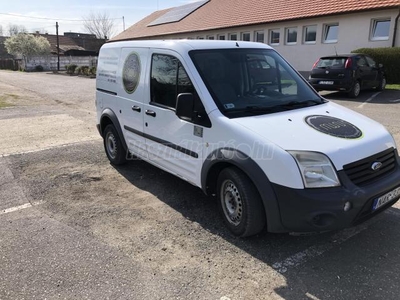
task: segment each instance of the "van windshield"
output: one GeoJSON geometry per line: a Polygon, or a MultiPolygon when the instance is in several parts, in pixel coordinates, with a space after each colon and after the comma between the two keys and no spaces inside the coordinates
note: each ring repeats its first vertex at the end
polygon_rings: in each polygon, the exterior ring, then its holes
{"type": "Polygon", "coordinates": [[[199,73],[218,107],[223,114],[230,118],[261,114],[265,114],[301,108],[321,104],[327,102],[314,92],[309,86],[277,52],[271,49],[214,49],[210,50],[194,50],[189,53],[199,73]]]}

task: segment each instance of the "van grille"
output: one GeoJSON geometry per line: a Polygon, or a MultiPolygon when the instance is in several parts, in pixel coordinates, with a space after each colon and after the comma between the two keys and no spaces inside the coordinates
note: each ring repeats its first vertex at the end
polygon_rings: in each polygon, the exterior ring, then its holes
{"type": "Polygon", "coordinates": [[[346,174],[349,178],[355,185],[362,186],[370,183],[394,171],[396,164],[396,158],[394,149],[390,147],[390,149],[350,164],[348,164],[343,167],[346,174]],[[383,164],[379,169],[374,171],[371,166],[376,162],[379,162],[383,164]]]}

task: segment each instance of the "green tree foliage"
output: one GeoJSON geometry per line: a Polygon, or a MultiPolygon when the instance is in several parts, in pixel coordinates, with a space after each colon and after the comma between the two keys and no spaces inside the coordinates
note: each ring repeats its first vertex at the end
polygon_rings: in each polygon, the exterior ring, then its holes
{"type": "Polygon", "coordinates": [[[4,44],[9,54],[18,56],[18,55],[22,56],[26,64],[28,57],[38,55],[45,55],[50,54],[50,44],[47,39],[41,36],[37,37],[30,34],[20,33],[19,34],[12,36],[5,40],[4,44]]]}

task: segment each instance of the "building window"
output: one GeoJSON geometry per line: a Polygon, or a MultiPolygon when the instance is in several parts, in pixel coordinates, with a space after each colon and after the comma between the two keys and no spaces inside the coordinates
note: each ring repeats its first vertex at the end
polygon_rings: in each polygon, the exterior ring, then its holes
{"type": "Polygon", "coordinates": [[[293,28],[286,28],[286,44],[288,45],[292,45],[297,43],[297,28],[295,27],[291,27],[293,28]]]}
{"type": "Polygon", "coordinates": [[[242,33],[241,36],[241,40],[244,41],[250,41],[250,33],[248,32],[244,32],[246,33],[242,33]]]}
{"type": "Polygon", "coordinates": [[[323,40],[324,43],[336,43],[338,40],[338,33],[339,25],[337,24],[331,24],[329,25],[325,25],[323,40]]]}
{"type": "Polygon", "coordinates": [[[225,40],[225,35],[223,34],[219,35],[218,36],[218,40],[225,40]]]}
{"type": "Polygon", "coordinates": [[[260,43],[264,43],[264,31],[256,31],[255,34],[255,41],[260,43]]]}
{"type": "Polygon", "coordinates": [[[211,36],[207,36],[207,39],[210,40],[214,40],[215,38],[212,34],[211,36]]]}
{"type": "Polygon", "coordinates": [[[269,44],[272,45],[279,45],[280,41],[280,33],[279,29],[273,29],[269,31],[269,44]]]}
{"type": "Polygon", "coordinates": [[[387,20],[373,20],[372,24],[371,33],[371,40],[375,41],[378,40],[388,40],[389,38],[390,24],[390,19],[385,19],[387,20]]]}
{"type": "Polygon", "coordinates": [[[317,27],[316,25],[313,25],[309,26],[305,26],[303,32],[303,40],[305,44],[315,44],[316,42],[316,35],[317,27]]]}
{"type": "Polygon", "coordinates": [[[229,34],[229,40],[237,40],[237,34],[236,33],[233,33],[229,34]]]}
{"type": "Polygon", "coordinates": [[[197,39],[199,40],[203,40],[205,38],[201,36],[198,36],[197,39]]]}

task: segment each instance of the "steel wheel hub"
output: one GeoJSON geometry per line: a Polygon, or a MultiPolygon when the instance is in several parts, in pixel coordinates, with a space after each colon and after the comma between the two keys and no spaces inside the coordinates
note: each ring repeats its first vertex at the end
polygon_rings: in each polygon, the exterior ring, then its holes
{"type": "Polygon", "coordinates": [[[114,159],[116,158],[117,150],[117,142],[115,137],[112,133],[108,133],[106,137],[106,145],[107,151],[109,155],[112,159],[114,159]]]}
{"type": "Polygon", "coordinates": [[[221,196],[221,202],[224,213],[228,221],[232,224],[236,226],[240,224],[242,217],[242,210],[243,208],[241,196],[237,188],[233,182],[227,179],[222,185],[221,196]]]}

